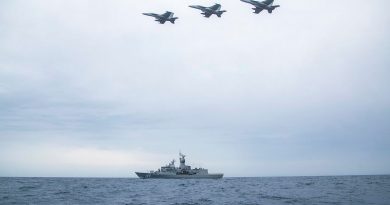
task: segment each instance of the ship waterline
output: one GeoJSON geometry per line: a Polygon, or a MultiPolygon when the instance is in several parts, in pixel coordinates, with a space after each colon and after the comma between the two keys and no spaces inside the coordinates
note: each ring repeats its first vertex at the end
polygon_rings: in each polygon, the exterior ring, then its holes
{"type": "Polygon", "coordinates": [[[145,173],[135,172],[138,177],[142,179],[182,179],[219,179],[223,178],[223,174],[216,174],[198,175],[186,175],[168,174],[163,174],[145,173]]]}
{"type": "Polygon", "coordinates": [[[180,165],[179,167],[175,167],[175,160],[173,160],[167,165],[162,167],[156,171],[144,172],[135,172],[138,177],[142,179],[219,179],[223,178],[223,174],[221,173],[208,173],[208,170],[203,168],[197,168],[193,169],[189,166],[185,164],[185,157],[186,156],[181,153],[180,154],[180,165]]]}

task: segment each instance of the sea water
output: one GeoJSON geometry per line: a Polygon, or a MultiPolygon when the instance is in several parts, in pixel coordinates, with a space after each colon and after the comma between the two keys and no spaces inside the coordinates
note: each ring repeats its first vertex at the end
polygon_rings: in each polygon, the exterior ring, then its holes
{"type": "Polygon", "coordinates": [[[0,178],[0,204],[135,204],[200,204],[230,204],[234,205],[245,204],[262,204],[266,205],[281,204],[347,204],[356,205],[361,204],[390,205],[390,176],[339,176],[337,177],[281,177],[259,178],[226,178],[218,180],[188,180],[150,179],[120,178],[116,179],[88,178],[0,178]]]}

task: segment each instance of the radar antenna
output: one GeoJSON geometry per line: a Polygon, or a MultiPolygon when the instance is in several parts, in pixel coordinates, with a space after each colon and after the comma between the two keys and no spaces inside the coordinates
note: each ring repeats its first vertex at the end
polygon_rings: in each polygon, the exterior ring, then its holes
{"type": "Polygon", "coordinates": [[[179,155],[183,158],[187,157],[186,156],[180,152],[179,155]]]}
{"type": "Polygon", "coordinates": [[[173,159],[169,165],[172,166],[174,166],[175,162],[175,159],[173,159]]]}

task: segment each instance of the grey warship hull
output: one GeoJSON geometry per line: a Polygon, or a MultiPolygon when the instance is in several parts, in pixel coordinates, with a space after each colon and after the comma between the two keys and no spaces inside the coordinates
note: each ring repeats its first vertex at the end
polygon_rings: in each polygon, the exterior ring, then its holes
{"type": "Polygon", "coordinates": [[[156,171],[144,172],[135,172],[138,177],[142,179],[220,179],[224,176],[223,175],[222,173],[208,173],[208,169],[200,168],[196,168],[192,169],[191,166],[186,165],[185,162],[185,157],[186,156],[181,153],[179,153],[180,157],[180,166],[178,167],[175,166],[175,160],[173,160],[167,165],[162,167],[156,171]]]}
{"type": "Polygon", "coordinates": [[[219,179],[223,178],[223,174],[196,174],[192,175],[180,174],[163,174],[147,173],[135,172],[138,177],[142,179],[219,179]]]}

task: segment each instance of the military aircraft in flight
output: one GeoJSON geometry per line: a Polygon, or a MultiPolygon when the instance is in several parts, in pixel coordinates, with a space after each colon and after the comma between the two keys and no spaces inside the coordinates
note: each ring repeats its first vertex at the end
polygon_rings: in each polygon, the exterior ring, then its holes
{"type": "Polygon", "coordinates": [[[266,0],[261,2],[253,0],[240,0],[243,2],[251,4],[256,7],[254,9],[253,7],[254,13],[258,14],[265,9],[268,10],[268,13],[272,13],[275,8],[280,7],[280,5],[273,5],[274,1],[275,0],[266,0]]]}
{"type": "Polygon", "coordinates": [[[196,5],[190,5],[189,7],[200,10],[203,12],[200,14],[204,15],[204,17],[208,18],[212,15],[214,14],[218,16],[219,17],[221,17],[224,12],[226,12],[226,10],[221,10],[221,6],[222,5],[218,4],[213,5],[215,6],[207,7],[196,5]]]}
{"type": "Polygon", "coordinates": [[[173,24],[174,24],[176,19],[178,19],[178,17],[174,17],[173,18],[174,14],[175,13],[167,11],[166,13],[159,15],[160,14],[150,13],[143,13],[143,15],[154,17],[156,20],[154,21],[158,21],[161,24],[165,24],[166,21],[168,21],[172,23],[173,24]]]}

